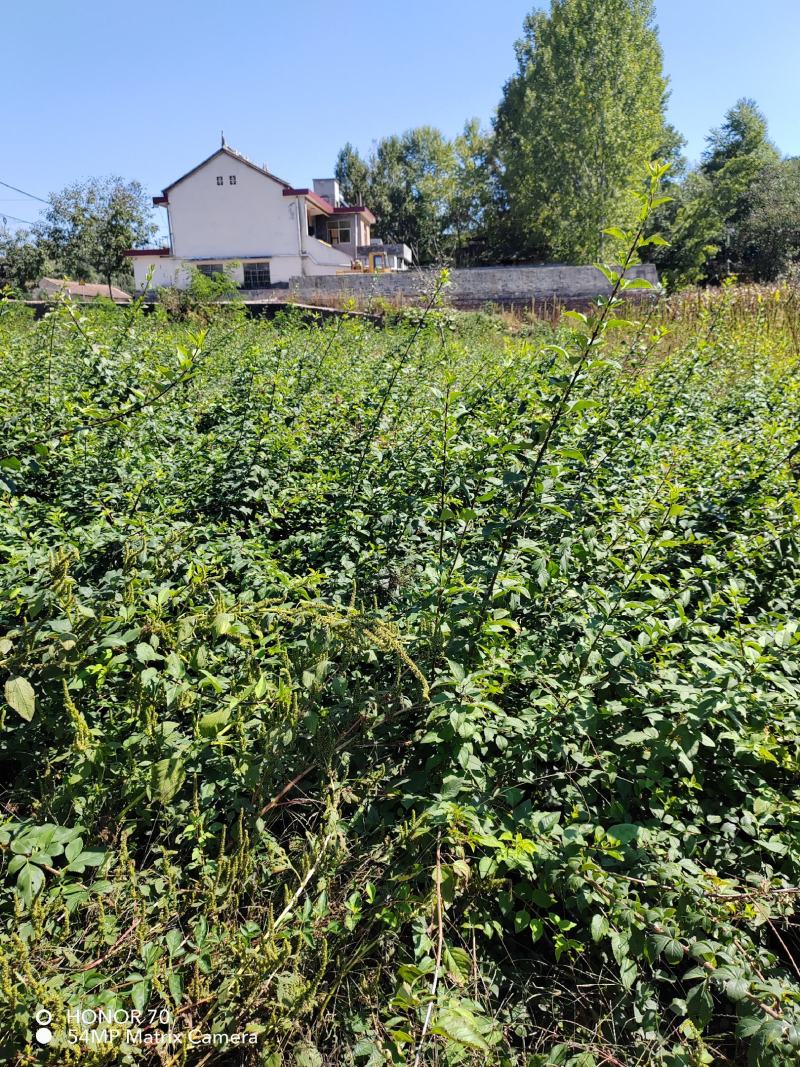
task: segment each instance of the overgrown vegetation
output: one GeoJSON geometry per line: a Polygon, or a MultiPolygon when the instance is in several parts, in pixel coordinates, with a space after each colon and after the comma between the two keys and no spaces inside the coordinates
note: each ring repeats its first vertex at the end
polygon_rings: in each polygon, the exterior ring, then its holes
{"type": "Polygon", "coordinates": [[[799,882],[798,709],[798,294],[788,288],[643,308],[632,323],[619,303],[511,332],[489,315],[454,317],[431,304],[382,331],[360,318],[310,326],[290,315],[270,324],[229,316],[205,330],[128,310],[86,312],[64,301],[38,324],[0,304],[0,394],[3,410],[0,664],[7,679],[0,745],[3,781],[0,966],[5,1054],[19,1063],[320,1064],[677,1065],[796,1063],[800,1001],[795,913],[799,882]],[[140,1012],[131,1032],[75,1022],[75,1011],[140,1012]],[[35,1043],[43,1012],[51,1015],[52,1043],[35,1043]]]}

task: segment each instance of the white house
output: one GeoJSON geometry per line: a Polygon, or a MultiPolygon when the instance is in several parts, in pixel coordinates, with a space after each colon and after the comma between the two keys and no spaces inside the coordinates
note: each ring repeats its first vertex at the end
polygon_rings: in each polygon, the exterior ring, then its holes
{"type": "Polygon", "coordinates": [[[262,289],[297,277],[333,274],[377,263],[380,268],[405,269],[412,258],[406,245],[387,245],[371,240],[370,229],[376,218],[365,205],[349,206],[342,201],[336,179],[314,180],[314,189],[295,188],[223,143],[220,149],[163,190],[163,194],[153,198],[154,204],[167,208],[170,246],[162,248],[132,249],[126,254],[132,259],[136,289],[142,290],[151,271],[150,288],[165,286],[185,287],[190,281],[189,265],[209,275],[227,269],[243,289],[262,289]]]}

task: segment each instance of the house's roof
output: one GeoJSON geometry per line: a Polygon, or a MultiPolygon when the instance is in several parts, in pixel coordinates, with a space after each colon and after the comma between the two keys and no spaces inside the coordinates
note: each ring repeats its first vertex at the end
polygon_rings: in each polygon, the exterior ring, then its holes
{"type": "Polygon", "coordinates": [[[156,257],[169,256],[171,253],[169,247],[158,247],[160,248],[140,249],[130,249],[125,251],[124,255],[127,257],[156,257]]]}
{"type": "Polygon", "coordinates": [[[284,196],[304,196],[317,207],[328,215],[347,214],[364,214],[370,223],[374,223],[376,219],[370,209],[363,205],[334,207],[326,200],[318,194],[307,188],[286,188],[282,191],[284,196]]]}
{"type": "Polygon", "coordinates": [[[44,277],[39,280],[37,288],[48,292],[65,291],[74,297],[92,298],[99,297],[110,297],[115,301],[128,302],[132,299],[128,293],[116,287],[107,285],[98,283],[81,283],[72,281],[68,279],[56,279],[44,277]]]}
{"type": "Polygon", "coordinates": [[[246,157],[228,146],[224,145],[215,151],[209,156],[162,190],[163,196],[153,197],[153,203],[157,205],[164,205],[168,203],[168,194],[172,189],[199,170],[218,156],[226,155],[245,165],[278,183],[285,188],[289,188],[289,183],[273,174],[263,167],[258,166],[246,157]]]}
{"type": "Polygon", "coordinates": [[[367,217],[367,221],[371,223],[376,223],[376,218],[369,208],[364,205],[355,205],[353,206],[342,206],[333,209],[335,214],[355,214],[353,213],[363,214],[367,217]]]}
{"type": "MultiPolygon", "coordinates": [[[[287,182],[268,171],[265,167],[261,167],[225,144],[162,190],[162,195],[152,197],[153,205],[166,206],[169,202],[169,192],[220,155],[226,155],[234,159],[283,186],[283,196],[303,196],[318,209],[329,215],[340,214],[363,214],[369,223],[375,223],[376,217],[365,205],[356,205],[348,207],[335,207],[322,197],[309,188],[294,188],[287,182]]],[[[133,255],[147,253],[134,250],[126,254],[133,255]]],[[[154,254],[169,254],[166,252],[150,251],[154,254]]]]}
{"type": "Polygon", "coordinates": [[[335,210],[329,202],[308,188],[286,188],[282,191],[284,196],[303,196],[318,208],[328,214],[332,214],[335,210]]]}

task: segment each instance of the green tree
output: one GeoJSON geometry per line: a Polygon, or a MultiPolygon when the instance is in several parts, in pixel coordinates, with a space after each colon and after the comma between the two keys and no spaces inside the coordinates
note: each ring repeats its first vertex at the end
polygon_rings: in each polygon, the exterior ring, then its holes
{"type": "Polygon", "coordinates": [[[769,140],[767,120],[753,99],[743,97],[726,114],[723,124],[710,132],[706,140],[706,149],[703,154],[701,170],[708,176],[722,173],[733,163],[738,170],[742,170],[742,161],[746,161],[752,177],[759,167],[775,161],[778,157],[777,151],[769,140]]]}
{"type": "Polygon", "coordinates": [[[780,156],[768,137],[767,121],[753,100],[741,99],[726,115],[722,126],[710,132],[700,170],[709,180],[709,189],[718,224],[716,239],[717,250],[710,258],[706,272],[712,281],[733,274],[747,273],[747,264],[742,255],[740,232],[751,207],[751,190],[767,168],[777,165],[780,156]]]}
{"type": "Polygon", "coordinates": [[[334,174],[339,183],[342,195],[346,203],[350,205],[361,205],[367,202],[370,179],[370,168],[351,143],[347,142],[338,154],[335,166],[334,174]]]}
{"type": "Polygon", "coordinates": [[[551,258],[584,263],[613,253],[602,233],[605,227],[629,225],[639,207],[634,192],[665,138],[664,111],[668,86],[662,71],[662,55],[653,18],[653,0],[552,0],[550,13],[535,11],[525,19],[523,37],[516,44],[517,72],[505,86],[496,119],[497,154],[502,171],[501,223],[513,245],[507,252],[515,258],[551,258]]]}
{"type": "Polygon", "coordinates": [[[493,211],[493,177],[495,172],[491,133],[481,129],[478,118],[465,123],[462,133],[450,142],[437,128],[425,126],[382,138],[376,145],[368,160],[364,160],[350,143],[345,144],[336,157],[335,174],[347,203],[366,203],[376,214],[375,235],[387,241],[401,241],[409,245],[420,263],[453,259],[457,262],[471,262],[486,255],[486,228],[493,211]]]}
{"type": "Polygon", "coordinates": [[[369,205],[378,217],[375,233],[386,241],[402,241],[409,244],[419,262],[427,263],[449,257],[451,249],[447,233],[454,193],[456,165],[454,147],[437,128],[423,126],[380,140],[370,162],[369,205]]]}
{"type": "Polygon", "coordinates": [[[17,291],[23,293],[31,288],[45,272],[47,267],[47,256],[41,243],[35,239],[30,231],[21,230],[13,234],[3,229],[0,233],[0,286],[9,285],[17,291]]]}
{"type": "Polygon", "coordinates": [[[111,177],[72,184],[58,193],[51,194],[49,207],[37,231],[44,248],[70,277],[82,279],[101,278],[111,288],[112,280],[119,278],[127,280],[130,276],[129,263],[125,256],[126,250],[146,243],[158,229],[150,220],[150,205],[141,185],[135,181],[126,183],[121,178],[111,177]]]}
{"type": "Polygon", "coordinates": [[[466,123],[462,133],[453,141],[454,169],[451,182],[450,201],[446,223],[446,228],[451,237],[453,255],[457,263],[468,263],[485,256],[485,234],[492,203],[492,139],[490,133],[481,129],[479,119],[473,118],[466,123]]]}
{"type": "Polygon", "coordinates": [[[766,119],[752,100],[742,99],[728,111],[722,125],[710,132],[699,168],[688,175],[675,195],[668,226],[663,227],[671,246],[658,252],[656,260],[670,288],[701,282],[716,282],[731,274],[766,277],[764,262],[755,245],[766,251],[771,243],[764,230],[771,217],[773,227],[779,225],[774,213],[780,203],[791,213],[790,182],[779,180],[780,156],[769,140],[766,119]],[[772,209],[767,209],[772,189],[772,209]],[[762,199],[757,198],[759,187],[763,190],[762,199]]]}
{"type": "Polygon", "coordinates": [[[772,281],[787,271],[792,263],[800,259],[800,158],[796,157],[778,161],[763,168],[749,190],[746,214],[739,229],[738,240],[738,258],[752,277],[761,281],[772,281]]]}

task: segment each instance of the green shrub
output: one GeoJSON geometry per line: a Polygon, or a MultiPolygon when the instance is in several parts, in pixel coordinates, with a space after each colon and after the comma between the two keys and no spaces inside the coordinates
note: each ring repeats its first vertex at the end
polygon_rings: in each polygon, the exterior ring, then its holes
{"type": "Polygon", "coordinates": [[[206,330],[124,309],[93,317],[66,301],[37,324],[0,313],[0,659],[6,698],[0,740],[5,809],[0,829],[0,998],[5,1055],[18,1063],[67,1063],[462,1064],[795,1064],[799,992],[796,912],[800,860],[798,562],[797,294],[727,290],[712,302],[688,299],[639,312],[614,304],[520,336],[483,317],[413,316],[382,330],[357,317],[308,327],[292,313],[267,321],[216,321],[206,330]],[[171,1030],[177,1043],[157,1052],[140,1037],[69,1041],[68,1010],[141,1011],[148,1034],[171,1030]],[[192,1044],[192,1033],[245,1033],[242,1047],[192,1044]],[[36,1043],[40,1012],[51,1012],[52,1043],[36,1043]]]}

